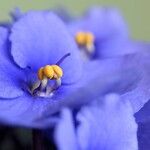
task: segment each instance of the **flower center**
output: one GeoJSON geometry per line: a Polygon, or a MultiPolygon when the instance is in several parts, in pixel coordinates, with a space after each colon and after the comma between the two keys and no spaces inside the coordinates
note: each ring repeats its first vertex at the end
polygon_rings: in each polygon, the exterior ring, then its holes
{"type": "Polygon", "coordinates": [[[31,89],[29,89],[29,91],[31,94],[31,95],[43,97],[48,97],[52,95],[54,91],[58,89],[61,85],[61,79],[63,75],[63,70],[59,65],[63,62],[66,57],[70,56],[70,53],[68,53],[62,57],[56,64],[52,65],[47,65],[43,67],[39,68],[38,72],[37,73],[38,78],[39,80],[32,85],[31,89]],[[53,83],[49,83],[49,81],[53,81],[53,83]]]}
{"type": "Polygon", "coordinates": [[[75,40],[79,47],[82,48],[83,48],[87,55],[91,55],[94,51],[95,50],[94,45],[95,38],[93,34],[90,32],[85,32],[79,31],[81,32],[77,32],[75,36],[75,40]]]}

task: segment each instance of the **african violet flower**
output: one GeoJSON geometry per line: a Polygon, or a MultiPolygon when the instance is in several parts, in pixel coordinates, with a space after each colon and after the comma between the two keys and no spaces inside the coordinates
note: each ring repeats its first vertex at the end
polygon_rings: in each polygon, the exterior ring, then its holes
{"type": "Polygon", "coordinates": [[[128,29],[125,22],[123,18],[118,11],[118,10],[111,8],[102,8],[94,7],[89,10],[86,14],[86,15],[76,20],[70,21],[70,23],[67,23],[69,29],[71,33],[75,39],[82,53],[90,58],[103,58],[117,56],[132,53],[136,50],[136,46],[135,42],[132,42],[129,40],[128,29]]]}
{"type": "MultiPolygon", "coordinates": [[[[90,62],[86,63],[82,70],[81,66],[82,64],[79,57],[78,50],[74,42],[64,25],[53,13],[47,12],[31,12],[21,16],[13,25],[10,32],[4,28],[0,28],[0,80],[0,122],[6,124],[21,125],[31,127],[41,127],[50,126],[57,121],[59,123],[56,128],[55,138],[59,148],[65,149],[66,144],[75,148],[81,147],[81,149],[97,147],[110,149],[112,146],[118,149],[137,149],[136,130],[136,125],[132,114],[136,112],[148,101],[149,97],[148,90],[144,91],[149,74],[144,66],[150,65],[145,58],[150,58],[143,52],[129,55],[123,58],[119,58],[90,62]],[[115,92],[122,94],[120,98],[111,96],[105,99],[104,105],[100,103],[104,102],[99,98],[97,103],[81,108],[81,111],[77,112],[77,134],[75,135],[74,127],[71,120],[70,111],[63,110],[64,118],[60,121],[53,115],[64,107],[78,108],[80,105],[94,101],[97,97],[110,92],[115,92]],[[69,144],[62,136],[64,131],[70,138],[69,144]],[[137,81],[136,71],[139,70],[141,79],[137,81]],[[106,145],[106,138],[109,137],[110,144],[106,145]],[[137,99],[136,93],[144,97],[137,99]],[[96,133],[98,140],[92,140],[96,133]],[[112,126],[109,122],[113,122],[116,126],[112,126]],[[64,128],[68,127],[69,133],[64,128]],[[113,134],[108,137],[108,132],[113,134]],[[139,66],[135,65],[138,60],[139,66]],[[95,129],[90,132],[91,127],[95,129]],[[128,124],[132,125],[130,127],[126,126],[128,124]],[[122,129],[126,131],[121,133],[122,129]],[[119,110],[119,114],[115,112],[119,110]],[[88,142],[85,141],[86,137],[88,142]],[[133,113],[131,109],[132,105],[133,113]]],[[[129,49],[130,44],[126,41],[128,38],[124,25],[118,21],[118,27],[115,23],[102,33],[102,37],[111,37],[111,40],[108,39],[100,44],[95,44],[97,36],[90,34],[86,32],[85,37],[87,46],[95,48],[101,47],[100,56],[110,56],[120,54],[120,48],[125,48],[124,43],[129,49]],[[110,52],[110,45],[115,49],[110,52]]],[[[112,10],[109,17],[109,11],[101,9],[104,14],[107,12],[108,21],[112,21],[115,17],[116,13],[112,10]]],[[[138,44],[136,50],[148,48],[143,45],[138,44]]],[[[125,55],[128,51],[121,51],[125,55]]]]}
{"type": "Polygon", "coordinates": [[[127,27],[122,17],[119,12],[115,9],[107,8],[91,8],[86,14],[86,15],[81,18],[77,20],[72,21],[72,19],[68,25],[70,31],[81,49],[82,52],[86,52],[86,55],[88,55],[88,57],[97,58],[103,58],[117,56],[125,56],[126,58],[125,64],[129,63],[131,65],[132,63],[133,68],[139,70],[140,73],[141,71],[141,78],[137,84],[134,90],[133,90],[122,95],[123,100],[124,99],[130,99],[132,105],[135,113],[139,111],[149,99],[150,95],[149,94],[149,74],[148,72],[149,68],[144,67],[146,66],[150,66],[149,62],[148,64],[150,46],[149,43],[136,42],[129,39],[129,35],[127,27]],[[88,50],[93,50],[91,51],[88,50]],[[138,66],[137,64],[138,61],[138,66]]]}
{"type": "MultiPolygon", "coordinates": [[[[9,122],[12,124],[18,122],[21,124],[29,125],[28,123],[33,119],[34,115],[38,116],[40,118],[44,112],[49,107],[53,105],[51,112],[55,104],[50,104],[49,100],[43,100],[43,98],[48,99],[48,98],[55,100],[58,99],[54,96],[50,98],[50,95],[62,84],[63,86],[59,89],[63,91],[68,83],[68,86],[79,79],[81,72],[81,66],[77,51],[76,46],[73,41],[70,37],[66,29],[63,24],[56,16],[51,13],[41,12],[31,12],[26,14],[18,21],[14,24],[11,30],[10,36],[6,29],[0,27],[1,35],[4,34],[4,36],[1,36],[0,67],[1,89],[0,87],[1,107],[1,113],[0,118],[1,122],[9,122]],[[41,80],[37,80],[37,72],[42,66],[48,74],[46,75],[43,73],[38,73],[42,76],[41,80]],[[54,83],[49,83],[48,78],[54,79],[54,83]],[[10,44],[7,38],[9,38],[11,43],[9,52],[8,48],[8,44],[10,44]],[[51,77],[49,77],[49,73],[54,75],[51,77]],[[25,119],[18,118],[17,115],[21,117],[21,116],[25,119]],[[62,56],[69,56],[66,59],[62,56]],[[45,66],[51,64],[54,66],[45,66]],[[32,109],[32,115],[31,115],[30,109],[32,109]],[[72,53],[70,57],[68,53],[72,53]],[[45,67],[51,67],[48,69],[45,67]],[[65,37],[65,40],[62,38],[65,37]],[[28,121],[26,120],[28,117],[28,121]]],[[[62,92],[56,94],[59,98],[63,92],[62,92]]]]}
{"type": "Polygon", "coordinates": [[[85,69],[82,71],[82,66],[77,47],[74,41],[68,32],[65,26],[59,18],[52,13],[47,11],[45,12],[30,12],[21,16],[12,26],[10,30],[0,27],[0,87],[0,123],[15,125],[20,125],[28,127],[38,127],[38,128],[50,126],[58,119],[54,116],[50,116],[60,110],[60,108],[65,106],[73,108],[74,107],[78,107],[85,103],[87,103],[99,95],[101,95],[109,91],[119,91],[123,92],[126,86],[128,86],[137,78],[131,77],[132,71],[124,67],[121,59],[112,59],[105,61],[101,61],[90,63],[83,67],[85,69]]]}
{"type": "Polygon", "coordinates": [[[108,94],[104,99],[99,99],[92,104],[84,107],[79,111],[75,117],[72,116],[72,112],[68,109],[65,109],[62,111],[61,118],[55,129],[54,137],[56,145],[59,150],[67,150],[71,149],[76,150],[78,149],[83,150],[104,150],[102,149],[111,150],[136,150],[138,146],[137,143],[137,135],[136,137],[137,130],[137,126],[134,119],[133,114],[132,107],[128,101],[122,101],[118,95],[112,94],[108,94]]]}

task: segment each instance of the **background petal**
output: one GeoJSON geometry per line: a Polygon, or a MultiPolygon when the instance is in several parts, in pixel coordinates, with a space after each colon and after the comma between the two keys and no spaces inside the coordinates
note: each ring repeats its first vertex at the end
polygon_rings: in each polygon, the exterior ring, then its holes
{"type": "Polygon", "coordinates": [[[150,73],[150,55],[149,51],[150,49],[149,45],[145,45],[145,49],[144,47],[140,52],[135,55],[130,55],[126,61],[126,66],[127,64],[128,63],[133,66],[133,68],[137,69],[141,75],[139,82],[134,90],[133,90],[122,95],[122,99],[126,99],[130,101],[132,105],[133,109],[135,113],[139,111],[149,99],[150,97],[150,77],[149,79],[150,73]]]}
{"type": "Polygon", "coordinates": [[[137,130],[137,126],[134,119],[132,109],[129,103],[120,100],[120,98],[116,95],[111,94],[113,95],[109,95],[103,100],[98,102],[91,106],[89,106],[82,108],[77,117],[77,118],[79,122],[79,126],[77,129],[77,134],[79,142],[81,149],[93,149],[118,150],[122,149],[123,150],[136,150],[137,148],[137,139],[136,134],[137,130]]]}
{"type": "Polygon", "coordinates": [[[73,118],[71,113],[69,109],[63,109],[61,113],[61,117],[58,124],[56,126],[54,134],[55,143],[56,143],[58,149],[61,150],[78,150],[79,148],[79,146],[77,142],[75,129],[74,124],[73,118]]]}
{"type": "Polygon", "coordinates": [[[96,49],[97,47],[96,53],[97,57],[102,58],[113,57],[117,56],[121,56],[134,53],[138,51],[138,46],[137,42],[125,39],[123,39],[119,37],[109,37],[107,38],[103,40],[102,40],[98,43],[97,44],[96,49]]]}
{"type": "Polygon", "coordinates": [[[73,82],[78,79],[81,74],[81,67],[80,60],[78,54],[78,50],[73,40],[69,34],[65,26],[59,18],[52,13],[47,11],[40,12],[36,11],[38,12],[30,12],[24,15],[15,23],[14,24],[12,28],[12,33],[10,39],[12,44],[11,53],[13,57],[15,62],[22,68],[24,68],[28,66],[31,67],[36,72],[39,68],[48,64],[56,64],[65,54],[70,53],[71,53],[71,57],[70,55],[62,64],[60,64],[64,72],[64,76],[62,78],[63,82],[73,82]]]}
{"type": "Polygon", "coordinates": [[[91,31],[95,36],[97,41],[101,42],[100,41],[109,37],[109,36],[114,37],[112,36],[123,37],[127,37],[128,35],[127,27],[120,13],[117,9],[102,7],[104,8],[98,7],[92,7],[81,19],[71,23],[70,24],[69,26],[71,31],[73,34],[73,35],[77,33],[75,32],[82,31],[91,31]]]}
{"type": "Polygon", "coordinates": [[[149,122],[138,123],[138,140],[139,150],[149,150],[150,144],[149,140],[150,138],[150,122],[148,121],[149,122]]]}

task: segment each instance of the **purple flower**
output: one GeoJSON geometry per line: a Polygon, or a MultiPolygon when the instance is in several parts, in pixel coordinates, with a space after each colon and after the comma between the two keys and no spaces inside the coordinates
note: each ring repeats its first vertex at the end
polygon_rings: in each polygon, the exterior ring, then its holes
{"type": "Polygon", "coordinates": [[[55,129],[54,137],[58,150],[67,150],[71,149],[75,150],[78,149],[82,150],[89,149],[89,150],[93,149],[98,150],[98,149],[115,150],[136,150],[138,146],[137,143],[137,135],[136,137],[137,130],[137,126],[134,119],[133,114],[132,107],[128,101],[121,101],[120,97],[114,94],[109,94],[104,98],[94,102],[92,105],[83,107],[77,114],[74,118],[72,115],[72,113],[69,109],[65,109],[62,111],[61,118],[55,129]],[[76,122],[76,126],[75,123],[73,123],[76,122]]]}
{"type": "Polygon", "coordinates": [[[56,100],[61,97],[68,87],[70,91],[71,84],[79,80],[81,73],[81,64],[78,55],[77,48],[74,42],[68,33],[64,25],[54,14],[45,12],[31,12],[26,14],[22,17],[15,23],[13,25],[9,34],[6,28],[0,28],[0,55],[0,87],[1,85],[0,92],[0,112],[1,110],[0,121],[3,123],[7,122],[11,124],[16,124],[28,126],[40,125],[46,125],[44,123],[36,121],[35,118],[36,117],[40,119],[42,117],[46,110],[53,112],[56,106],[56,100]],[[43,80],[39,81],[37,77],[37,73],[40,67],[44,67],[46,65],[54,65],[59,62],[60,69],[64,72],[62,78],[58,78],[53,80],[54,83],[43,83],[42,84],[43,80]],[[72,54],[60,62],[57,61],[61,60],[68,52],[72,54]],[[61,81],[61,86],[57,84],[57,79],[61,81]],[[52,93],[55,95],[51,97],[52,93]],[[33,125],[30,123],[33,122],[33,125]],[[8,37],[10,40],[9,42],[8,37]]]}
{"type": "Polygon", "coordinates": [[[129,36],[128,29],[124,20],[117,9],[109,8],[103,8],[93,7],[82,17],[69,23],[67,23],[70,30],[77,43],[80,48],[81,52],[82,52],[87,55],[91,58],[103,58],[117,56],[128,54],[132,53],[136,51],[136,42],[130,41],[129,36]]]}

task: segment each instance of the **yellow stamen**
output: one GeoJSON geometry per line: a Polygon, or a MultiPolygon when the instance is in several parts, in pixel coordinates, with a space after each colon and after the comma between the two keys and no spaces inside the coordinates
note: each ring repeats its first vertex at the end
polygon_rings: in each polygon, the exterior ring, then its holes
{"type": "Polygon", "coordinates": [[[88,45],[93,44],[94,40],[94,36],[91,32],[87,32],[86,35],[86,45],[88,45]]]}
{"type": "Polygon", "coordinates": [[[45,67],[41,67],[38,71],[38,76],[39,80],[43,80],[45,77],[49,79],[58,79],[62,77],[63,76],[63,72],[61,68],[62,67],[60,67],[57,65],[46,65],[45,67]]]}
{"type": "Polygon", "coordinates": [[[43,72],[46,77],[50,79],[52,79],[54,74],[54,71],[52,67],[53,66],[47,65],[43,68],[43,72]]]}
{"type": "Polygon", "coordinates": [[[69,53],[65,54],[55,65],[47,65],[43,67],[42,67],[39,69],[37,74],[39,79],[36,83],[35,82],[29,90],[29,92],[33,95],[43,97],[51,96],[51,94],[61,86],[61,78],[63,75],[63,71],[61,67],[59,66],[64,60],[66,58],[71,55],[69,54],[71,53],[69,53]],[[56,80],[53,82],[49,82],[49,80],[56,80]]]}
{"type": "Polygon", "coordinates": [[[75,37],[76,42],[80,45],[84,45],[86,40],[85,37],[85,33],[83,32],[78,32],[75,37]]]}
{"type": "Polygon", "coordinates": [[[43,67],[41,67],[38,71],[38,76],[39,80],[43,80],[43,76],[44,78],[43,73],[43,67]]]}
{"type": "Polygon", "coordinates": [[[75,37],[75,39],[78,45],[83,46],[88,46],[86,45],[90,46],[88,45],[93,45],[95,38],[94,40],[94,35],[90,32],[78,32],[75,37]]]}
{"type": "Polygon", "coordinates": [[[63,76],[63,72],[61,68],[57,65],[52,65],[51,67],[53,68],[54,74],[53,78],[56,79],[58,79],[62,77],[63,76]]]}

